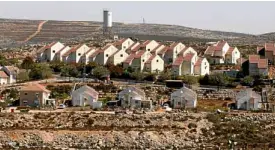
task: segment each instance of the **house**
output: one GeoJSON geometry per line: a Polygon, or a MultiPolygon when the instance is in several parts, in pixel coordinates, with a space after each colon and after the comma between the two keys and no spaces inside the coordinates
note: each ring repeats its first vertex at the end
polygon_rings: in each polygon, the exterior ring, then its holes
{"type": "Polygon", "coordinates": [[[217,43],[212,45],[213,46],[208,46],[204,54],[205,58],[206,57],[210,64],[237,64],[237,60],[240,58],[240,54],[239,50],[235,47],[234,48],[229,46],[229,45],[226,41],[222,40],[223,41],[218,41],[217,43]]]}
{"type": "Polygon", "coordinates": [[[157,54],[163,50],[166,46],[161,44],[158,45],[158,46],[154,48],[151,52],[153,54],[157,54]]]}
{"type": "Polygon", "coordinates": [[[179,52],[177,57],[173,63],[172,66],[172,73],[177,76],[186,75],[194,75],[195,73],[195,65],[197,61],[198,57],[197,58],[197,53],[193,48],[189,47],[185,47],[179,52]]]}
{"type": "Polygon", "coordinates": [[[125,51],[131,46],[134,44],[134,40],[133,42],[130,38],[124,38],[120,40],[115,42],[116,43],[111,44],[114,46],[119,50],[121,50],[125,51]]]}
{"type": "Polygon", "coordinates": [[[110,57],[111,56],[116,52],[119,50],[114,46],[110,44],[107,44],[106,46],[101,49],[96,50],[96,51],[89,56],[89,61],[92,62],[94,61],[95,62],[101,65],[106,65],[108,60],[110,57]]]}
{"type": "Polygon", "coordinates": [[[117,51],[110,56],[108,60],[109,63],[116,65],[122,64],[124,60],[127,60],[125,59],[129,56],[128,53],[127,54],[125,50],[119,50],[117,51]]]}
{"type": "Polygon", "coordinates": [[[250,89],[245,89],[237,93],[236,97],[236,101],[237,109],[250,110],[257,110],[261,108],[261,103],[260,105],[261,99],[261,95],[252,90],[252,88],[248,88],[250,89]]]}
{"type": "Polygon", "coordinates": [[[71,49],[69,46],[64,46],[63,48],[56,52],[54,59],[54,61],[59,61],[63,62],[64,61],[62,56],[71,49]]]}
{"type": "Polygon", "coordinates": [[[145,96],[146,96],[144,91],[136,87],[132,86],[130,86],[118,93],[118,98],[120,102],[121,100],[121,106],[124,107],[129,108],[127,107],[134,108],[151,108],[152,106],[152,102],[148,100],[146,100],[145,96]]]}
{"type": "Polygon", "coordinates": [[[182,88],[177,90],[171,94],[171,100],[170,98],[171,102],[172,108],[195,108],[197,104],[197,96],[196,92],[195,92],[192,90],[186,87],[182,87],[182,88]]]}
{"type": "Polygon", "coordinates": [[[138,71],[143,71],[144,69],[145,63],[152,55],[149,51],[143,50],[141,50],[136,53],[138,54],[133,54],[129,55],[125,61],[122,63],[124,63],[123,66],[124,68],[130,66],[135,70],[138,71]]]}
{"type": "Polygon", "coordinates": [[[137,48],[140,44],[141,43],[138,42],[134,43],[126,49],[126,53],[129,54],[133,53],[131,52],[136,52],[138,49],[137,48]]]}
{"type": "Polygon", "coordinates": [[[163,71],[164,69],[164,61],[159,55],[155,54],[153,54],[145,63],[145,71],[153,73],[158,73],[163,71]]]}
{"type": "Polygon", "coordinates": [[[0,85],[4,85],[9,83],[8,82],[9,77],[4,71],[0,71],[0,85]]]}
{"type": "Polygon", "coordinates": [[[82,56],[90,50],[90,49],[87,45],[83,44],[79,44],[79,45],[73,47],[65,53],[62,55],[62,59],[64,62],[71,63],[82,63],[80,62],[84,60],[80,58],[82,57],[82,56]]]}
{"type": "Polygon", "coordinates": [[[17,83],[16,82],[17,75],[19,72],[19,68],[14,66],[4,66],[0,69],[3,71],[8,75],[8,80],[7,84],[17,83]]]}
{"type": "Polygon", "coordinates": [[[65,47],[62,43],[58,42],[54,42],[52,43],[47,45],[38,50],[37,55],[37,60],[40,62],[48,62],[54,60],[55,54],[59,51],[65,47]]]}
{"type": "Polygon", "coordinates": [[[156,48],[159,44],[159,43],[154,40],[148,40],[144,41],[140,46],[140,49],[143,50],[149,51],[150,52],[156,48]]]}
{"type": "Polygon", "coordinates": [[[72,92],[72,105],[75,106],[85,106],[87,105],[92,106],[94,102],[97,102],[99,93],[93,89],[93,88],[86,85],[83,86],[72,92]]]}
{"type": "Polygon", "coordinates": [[[88,58],[97,50],[95,49],[97,48],[93,47],[91,48],[81,56],[81,62],[87,64],[88,64],[90,59],[88,58]]]}
{"type": "Polygon", "coordinates": [[[175,42],[173,43],[168,47],[165,49],[160,50],[160,54],[164,56],[163,57],[165,64],[170,64],[174,62],[175,62],[176,59],[179,53],[185,48],[187,47],[183,44],[179,42],[180,43],[176,42],[175,42]]]}
{"type": "Polygon", "coordinates": [[[53,101],[55,100],[49,99],[51,93],[52,92],[48,90],[43,86],[37,83],[30,83],[23,87],[19,90],[20,94],[20,106],[31,106],[33,107],[49,105],[54,106],[55,102],[53,101]]]}
{"type": "Polygon", "coordinates": [[[275,63],[275,44],[273,43],[264,43],[266,44],[262,47],[257,47],[257,53],[259,54],[261,58],[265,58],[268,59],[268,63],[274,65],[275,63]]]}
{"type": "Polygon", "coordinates": [[[253,76],[256,75],[263,75],[267,76],[268,74],[268,60],[266,59],[261,59],[259,55],[249,55],[248,64],[249,62],[249,75],[253,76]]]}
{"type": "Polygon", "coordinates": [[[206,58],[202,57],[198,57],[198,58],[194,66],[194,74],[197,75],[201,75],[203,76],[210,73],[210,65],[206,58]]]}

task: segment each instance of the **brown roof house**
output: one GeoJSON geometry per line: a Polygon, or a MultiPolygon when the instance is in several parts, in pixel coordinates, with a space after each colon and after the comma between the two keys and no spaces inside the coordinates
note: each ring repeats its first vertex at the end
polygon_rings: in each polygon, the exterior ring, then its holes
{"type": "Polygon", "coordinates": [[[3,71],[0,71],[0,85],[8,84],[8,78],[9,78],[7,74],[3,71]]]}
{"type": "Polygon", "coordinates": [[[249,60],[248,58],[249,66],[249,75],[255,76],[253,75],[263,75],[267,76],[268,74],[268,60],[266,59],[261,59],[259,55],[249,55],[249,60]]]}
{"type": "Polygon", "coordinates": [[[273,43],[264,43],[266,44],[262,47],[257,47],[257,53],[261,56],[259,57],[268,59],[268,63],[271,64],[273,64],[274,66],[275,62],[275,44],[273,43]]]}
{"type": "Polygon", "coordinates": [[[46,62],[53,61],[55,59],[56,53],[58,53],[60,51],[68,50],[68,47],[67,47],[61,43],[59,42],[54,42],[52,43],[47,45],[38,50],[37,55],[37,60],[41,62],[46,62]]]}
{"type": "Polygon", "coordinates": [[[210,64],[237,64],[237,60],[240,58],[240,54],[239,50],[235,47],[234,48],[229,46],[229,45],[226,41],[222,40],[223,41],[218,41],[217,43],[212,45],[213,46],[208,46],[204,54],[204,55],[208,60],[210,64]]]}
{"type": "Polygon", "coordinates": [[[35,107],[49,105],[55,105],[55,101],[49,98],[51,91],[48,90],[43,86],[37,83],[31,83],[25,86],[20,89],[20,106],[28,106],[35,107]]]}
{"type": "Polygon", "coordinates": [[[8,76],[8,82],[6,83],[11,84],[16,82],[17,73],[18,74],[20,70],[19,69],[18,67],[12,66],[3,66],[0,70],[4,71],[8,76]]]}
{"type": "Polygon", "coordinates": [[[99,93],[93,89],[93,88],[86,85],[83,86],[72,92],[72,102],[73,106],[85,106],[87,105],[92,106],[96,101],[97,103],[99,93]]]}
{"type": "Polygon", "coordinates": [[[237,109],[250,110],[257,110],[261,108],[261,95],[252,90],[252,88],[248,88],[250,89],[245,89],[241,91],[238,94],[237,92],[236,99],[237,109]]]}

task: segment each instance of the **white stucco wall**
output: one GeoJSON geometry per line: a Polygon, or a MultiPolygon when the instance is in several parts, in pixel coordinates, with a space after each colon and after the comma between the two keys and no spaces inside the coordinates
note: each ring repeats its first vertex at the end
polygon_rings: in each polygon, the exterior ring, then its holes
{"type": "Polygon", "coordinates": [[[116,65],[120,64],[129,56],[124,50],[120,50],[120,51],[116,53],[113,57],[114,57],[113,60],[114,65],[116,65]]]}

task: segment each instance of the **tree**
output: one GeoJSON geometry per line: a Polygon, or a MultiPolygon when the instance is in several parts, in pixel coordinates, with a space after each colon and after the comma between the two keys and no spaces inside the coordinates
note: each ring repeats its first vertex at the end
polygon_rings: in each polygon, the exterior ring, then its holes
{"type": "Polygon", "coordinates": [[[181,76],[180,80],[181,79],[185,84],[187,84],[191,85],[198,84],[198,78],[194,76],[185,75],[187,76],[181,76]]]}
{"type": "Polygon", "coordinates": [[[171,72],[169,71],[165,71],[167,72],[161,72],[158,78],[159,81],[164,82],[166,80],[170,80],[172,76],[171,72]]]}
{"type": "Polygon", "coordinates": [[[208,74],[207,73],[204,77],[199,80],[200,84],[203,85],[208,85],[209,83],[209,79],[210,81],[209,77],[210,78],[208,74]]]}
{"type": "Polygon", "coordinates": [[[66,63],[58,61],[54,61],[50,63],[50,68],[52,68],[54,72],[58,72],[57,73],[61,72],[62,68],[66,65],[64,64],[66,63]]]}
{"type": "Polygon", "coordinates": [[[144,79],[145,77],[145,76],[142,72],[138,71],[136,71],[130,74],[131,78],[136,79],[134,80],[140,81],[144,79]]]}
{"type": "Polygon", "coordinates": [[[245,85],[252,86],[254,82],[254,78],[250,76],[246,76],[243,78],[243,82],[245,85]]]}
{"type": "Polygon", "coordinates": [[[42,63],[41,64],[37,64],[33,65],[33,66],[29,74],[29,77],[32,79],[46,79],[51,77],[52,75],[52,71],[50,67],[49,66],[49,65],[42,63]]]}
{"type": "Polygon", "coordinates": [[[110,72],[110,76],[113,77],[121,77],[123,73],[124,70],[123,70],[122,66],[110,64],[109,64],[106,66],[110,72]]]}
{"type": "Polygon", "coordinates": [[[156,74],[154,73],[151,73],[147,74],[145,78],[144,79],[144,80],[151,81],[155,81],[156,79],[156,74]]]}
{"type": "Polygon", "coordinates": [[[210,84],[215,85],[219,86],[217,87],[220,88],[218,87],[223,86],[227,85],[227,80],[226,75],[225,75],[222,73],[215,73],[217,74],[210,75],[210,84]]]}
{"type": "Polygon", "coordinates": [[[29,79],[29,73],[26,71],[22,71],[18,73],[20,74],[17,75],[17,80],[22,82],[30,80],[29,79]]]}
{"type": "Polygon", "coordinates": [[[34,65],[35,64],[32,58],[28,56],[23,60],[23,61],[21,65],[22,68],[27,70],[31,69],[34,65]]]}
{"type": "Polygon", "coordinates": [[[110,75],[110,73],[108,69],[102,66],[99,66],[95,67],[92,71],[92,75],[97,78],[99,79],[104,77],[105,76],[110,75]]]}

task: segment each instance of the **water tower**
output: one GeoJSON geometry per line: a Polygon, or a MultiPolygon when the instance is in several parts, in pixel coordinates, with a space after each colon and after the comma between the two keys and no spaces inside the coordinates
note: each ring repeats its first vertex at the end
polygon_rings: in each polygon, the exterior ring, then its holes
{"type": "Polygon", "coordinates": [[[112,12],[108,10],[103,10],[103,35],[107,36],[111,36],[112,34],[112,12]]]}

